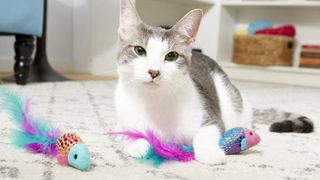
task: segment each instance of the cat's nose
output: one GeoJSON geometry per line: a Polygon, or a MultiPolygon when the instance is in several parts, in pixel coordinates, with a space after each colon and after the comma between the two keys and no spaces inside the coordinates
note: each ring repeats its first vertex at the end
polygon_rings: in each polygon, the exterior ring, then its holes
{"type": "Polygon", "coordinates": [[[157,70],[149,70],[148,72],[152,78],[153,79],[154,79],[160,75],[160,72],[157,70]]]}

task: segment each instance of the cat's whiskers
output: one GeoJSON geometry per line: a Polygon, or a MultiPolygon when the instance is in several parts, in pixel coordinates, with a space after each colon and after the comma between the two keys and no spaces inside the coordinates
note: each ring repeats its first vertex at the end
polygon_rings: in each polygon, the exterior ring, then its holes
{"type": "Polygon", "coordinates": [[[136,78],[129,81],[125,82],[124,81],[124,86],[129,89],[132,89],[136,87],[137,83],[135,82],[139,82],[139,79],[136,78]]]}

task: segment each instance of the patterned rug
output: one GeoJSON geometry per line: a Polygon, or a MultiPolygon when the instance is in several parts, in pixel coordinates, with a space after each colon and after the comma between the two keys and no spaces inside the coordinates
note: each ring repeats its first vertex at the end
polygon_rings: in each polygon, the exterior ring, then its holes
{"type": "Polygon", "coordinates": [[[5,85],[20,92],[25,96],[31,98],[33,102],[33,110],[66,131],[77,132],[89,147],[92,157],[93,166],[89,172],[81,172],[72,168],[58,166],[56,160],[39,155],[29,154],[12,146],[9,139],[10,131],[15,127],[8,119],[5,113],[0,111],[0,179],[30,179],[34,180],[43,179],[47,180],[56,179],[93,179],[97,180],[108,179],[154,179],[176,179],[180,180],[213,179],[307,179],[320,179],[320,141],[318,121],[320,117],[320,89],[241,82],[236,82],[240,89],[247,95],[253,106],[263,108],[273,107],[288,111],[299,112],[312,118],[316,125],[316,132],[309,134],[278,134],[268,132],[268,126],[256,124],[257,132],[261,135],[262,141],[258,146],[240,155],[227,156],[227,165],[211,166],[204,165],[197,162],[184,163],[172,162],[164,164],[157,169],[147,164],[141,164],[134,159],[126,157],[121,151],[121,146],[115,141],[102,135],[114,127],[116,122],[114,114],[113,93],[115,85],[115,81],[92,81],[90,82],[75,82],[32,84],[25,86],[5,85]]]}

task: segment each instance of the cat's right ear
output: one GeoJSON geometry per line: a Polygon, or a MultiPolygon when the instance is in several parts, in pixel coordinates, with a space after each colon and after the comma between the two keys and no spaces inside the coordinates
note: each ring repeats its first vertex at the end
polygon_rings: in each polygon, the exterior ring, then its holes
{"type": "Polygon", "coordinates": [[[142,22],[134,6],[130,0],[121,0],[120,5],[120,20],[118,32],[119,36],[123,39],[127,39],[130,35],[130,33],[134,31],[134,28],[137,28],[142,22]]]}
{"type": "Polygon", "coordinates": [[[187,42],[189,46],[193,46],[193,44],[195,41],[196,36],[198,32],[198,31],[201,21],[203,15],[203,11],[200,9],[196,9],[192,10],[187,14],[178,22],[171,28],[183,35],[187,38],[187,42]]]}

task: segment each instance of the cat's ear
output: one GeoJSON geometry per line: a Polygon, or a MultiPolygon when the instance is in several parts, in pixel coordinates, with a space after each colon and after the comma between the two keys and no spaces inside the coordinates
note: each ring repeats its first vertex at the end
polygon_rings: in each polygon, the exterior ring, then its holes
{"type": "Polygon", "coordinates": [[[188,13],[178,22],[172,27],[172,30],[176,31],[185,36],[186,36],[188,44],[191,46],[192,46],[194,42],[200,25],[203,14],[203,11],[200,9],[195,9],[193,10],[192,10],[188,13]]]}
{"type": "Polygon", "coordinates": [[[121,0],[120,5],[120,19],[118,32],[120,37],[124,38],[128,36],[130,33],[131,32],[135,30],[132,28],[136,28],[139,24],[143,23],[142,22],[134,6],[130,0],[121,0]]]}

